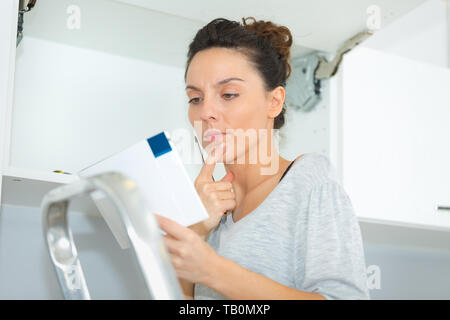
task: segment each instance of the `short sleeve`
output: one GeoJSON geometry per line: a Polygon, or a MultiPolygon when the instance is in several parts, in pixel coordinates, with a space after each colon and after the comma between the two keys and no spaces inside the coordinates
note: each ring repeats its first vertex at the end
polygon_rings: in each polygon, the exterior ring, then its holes
{"type": "Polygon", "coordinates": [[[340,183],[331,178],[312,187],[306,197],[306,202],[304,219],[297,220],[295,236],[295,278],[296,286],[299,290],[318,293],[329,299],[344,299],[348,300],[365,299],[370,299],[366,281],[366,269],[362,238],[359,225],[350,200],[340,183]]]}

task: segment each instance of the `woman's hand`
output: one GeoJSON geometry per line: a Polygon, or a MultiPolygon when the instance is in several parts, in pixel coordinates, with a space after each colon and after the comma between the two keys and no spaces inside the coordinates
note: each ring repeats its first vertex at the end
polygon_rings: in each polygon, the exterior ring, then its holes
{"type": "Polygon", "coordinates": [[[178,277],[191,282],[205,284],[212,278],[214,265],[217,263],[220,257],[198,234],[189,228],[183,226],[175,221],[159,215],[154,214],[158,222],[160,228],[168,234],[163,237],[164,241],[169,253],[172,264],[178,277]]]}
{"type": "Polygon", "coordinates": [[[209,215],[209,218],[191,226],[190,228],[198,233],[201,237],[205,238],[219,223],[223,215],[226,211],[234,209],[236,205],[235,195],[232,191],[232,184],[233,176],[232,172],[228,172],[220,181],[216,182],[213,181],[212,177],[216,163],[222,156],[223,150],[220,146],[221,142],[220,140],[209,145],[210,146],[210,152],[207,159],[194,183],[196,189],[209,215]]]}

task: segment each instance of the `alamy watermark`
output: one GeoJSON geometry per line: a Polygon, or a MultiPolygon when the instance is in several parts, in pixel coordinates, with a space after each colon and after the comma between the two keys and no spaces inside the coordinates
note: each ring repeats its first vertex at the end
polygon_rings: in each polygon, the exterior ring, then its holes
{"type": "Polygon", "coordinates": [[[379,6],[375,5],[370,5],[366,10],[367,17],[366,24],[367,28],[371,31],[379,30],[381,27],[381,10],[379,6]]]}
{"type": "Polygon", "coordinates": [[[377,289],[381,289],[381,270],[379,266],[377,265],[368,265],[366,271],[367,276],[367,280],[366,284],[368,289],[370,290],[377,289]]]}
{"type": "MultiPolygon", "coordinates": [[[[224,135],[219,135],[225,147],[222,159],[223,164],[261,164],[260,175],[269,175],[277,173],[279,168],[279,157],[274,155],[274,151],[279,152],[279,129],[258,129],[252,128],[246,129],[238,128],[230,129],[225,129],[224,135]]],[[[168,132],[183,162],[187,164],[201,164],[208,159],[208,155],[218,146],[218,143],[214,143],[205,137],[199,137],[202,133],[202,121],[194,121],[194,131],[183,128],[178,128],[170,132],[168,132]],[[207,146],[202,146],[204,141],[207,146]],[[195,135],[199,139],[196,142],[195,135]]]]}
{"type": "Polygon", "coordinates": [[[80,29],[81,27],[81,10],[79,6],[77,5],[72,5],[74,4],[67,6],[66,12],[68,15],[66,22],[66,27],[70,30],[80,29]]]}
{"type": "Polygon", "coordinates": [[[70,265],[68,266],[64,266],[64,279],[67,286],[67,289],[72,290],[79,290],[83,288],[81,288],[82,280],[82,276],[81,271],[77,265],[70,265]]]}

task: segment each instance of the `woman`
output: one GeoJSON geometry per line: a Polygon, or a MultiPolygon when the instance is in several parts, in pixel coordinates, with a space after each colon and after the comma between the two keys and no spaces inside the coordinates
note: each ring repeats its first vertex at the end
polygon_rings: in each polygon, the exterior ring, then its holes
{"type": "Polygon", "coordinates": [[[243,24],[220,18],[212,21],[198,32],[190,45],[185,76],[186,90],[189,100],[189,120],[194,127],[201,123],[199,136],[204,137],[202,144],[210,150],[209,156],[195,182],[195,186],[210,216],[207,220],[187,228],[169,219],[156,215],[161,228],[167,232],[164,240],[186,298],[205,299],[368,299],[364,255],[360,229],[349,198],[336,178],[333,167],[327,157],[316,153],[303,154],[291,162],[279,155],[270,134],[239,142],[237,132],[270,132],[283,126],[285,109],[284,105],[286,81],[290,74],[289,58],[292,35],[286,27],[251,18],[243,19],[243,24]],[[223,161],[227,173],[220,181],[214,182],[211,176],[217,161],[223,161]],[[262,153],[251,161],[251,152],[268,149],[268,158],[263,160],[262,153]]]}

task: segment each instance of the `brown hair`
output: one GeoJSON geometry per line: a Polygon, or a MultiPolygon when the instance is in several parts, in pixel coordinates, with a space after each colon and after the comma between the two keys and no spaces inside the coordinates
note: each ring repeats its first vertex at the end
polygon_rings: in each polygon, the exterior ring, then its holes
{"type": "MultiPolygon", "coordinates": [[[[286,81],[291,72],[290,59],[290,50],[293,40],[290,30],[286,27],[277,25],[269,21],[256,20],[253,16],[246,18],[242,18],[242,25],[238,22],[220,18],[214,19],[197,32],[193,40],[189,45],[188,58],[184,78],[186,82],[187,71],[192,60],[197,52],[213,47],[233,48],[245,54],[259,72],[263,79],[267,91],[272,90],[279,86],[286,87],[286,81]],[[246,23],[248,19],[253,20],[251,24],[246,23]]],[[[286,105],[284,104],[281,112],[274,120],[274,129],[279,129],[285,124],[285,117],[286,105]]]]}

